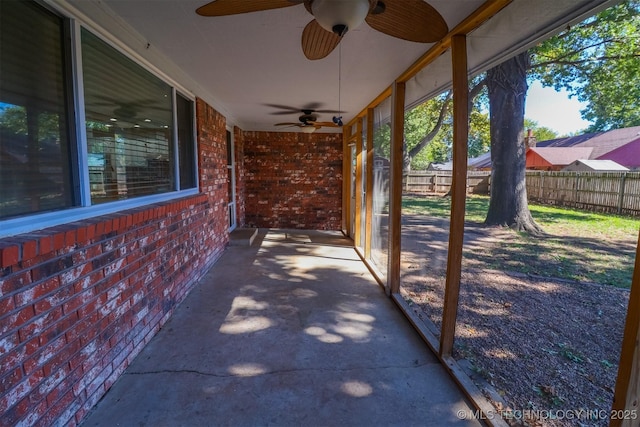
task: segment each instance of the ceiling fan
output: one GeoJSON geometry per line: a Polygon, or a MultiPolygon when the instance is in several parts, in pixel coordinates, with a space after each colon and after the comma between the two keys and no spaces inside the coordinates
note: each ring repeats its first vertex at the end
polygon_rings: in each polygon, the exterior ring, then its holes
{"type": "Polygon", "coordinates": [[[426,43],[436,42],[444,37],[448,32],[448,26],[438,11],[423,0],[215,0],[198,8],[195,12],[203,16],[226,16],[280,8],[303,4],[307,10],[315,19],[308,23],[302,34],[302,49],[306,57],[311,60],[321,59],[330,54],[340,42],[347,31],[354,29],[364,21],[376,30],[394,37],[410,41],[426,43]]]}
{"type": "MultiPolygon", "coordinates": [[[[322,127],[338,127],[342,126],[334,121],[330,122],[321,122],[317,121],[317,117],[314,113],[317,111],[310,109],[303,109],[298,111],[304,113],[298,117],[299,122],[290,122],[276,123],[275,126],[296,126],[302,129],[303,132],[307,133],[311,133],[318,129],[322,127]]],[[[284,113],[282,112],[271,113],[274,114],[288,114],[289,112],[284,113]]],[[[329,112],[328,110],[320,110],[322,111],[329,112]]]]}

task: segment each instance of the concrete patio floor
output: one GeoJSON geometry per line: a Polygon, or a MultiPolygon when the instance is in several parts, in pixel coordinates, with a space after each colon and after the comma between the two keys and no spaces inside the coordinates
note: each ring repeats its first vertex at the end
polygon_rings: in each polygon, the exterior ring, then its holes
{"type": "Polygon", "coordinates": [[[455,426],[481,425],[475,420],[460,420],[458,412],[472,413],[472,409],[462,393],[391,300],[384,294],[342,233],[277,230],[261,230],[252,246],[231,246],[177,309],[173,316],[135,360],[84,421],[83,426],[250,426],[261,425],[284,426],[455,426]]]}

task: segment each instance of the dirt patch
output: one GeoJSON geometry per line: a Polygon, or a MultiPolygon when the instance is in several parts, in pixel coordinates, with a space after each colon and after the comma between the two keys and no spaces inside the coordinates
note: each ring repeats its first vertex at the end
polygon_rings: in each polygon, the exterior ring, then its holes
{"type": "MultiPolygon", "coordinates": [[[[513,425],[552,426],[608,426],[608,419],[598,419],[600,414],[608,414],[611,406],[629,294],[628,290],[603,285],[543,277],[522,273],[477,268],[471,258],[464,261],[456,335],[454,357],[470,362],[472,369],[498,391],[510,409],[517,411],[529,411],[528,415],[579,413],[583,415],[581,419],[542,419],[519,422],[511,421],[513,425]]],[[[447,220],[408,217],[403,220],[402,275],[403,292],[439,330],[441,323],[446,260],[447,220]]],[[[466,230],[465,251],[476,249],[490,250],[512,235],[511,230],[488,228],[470,225],[466,230]]],[[[496,402],[499,410],[505,410],[496,402]]]]}

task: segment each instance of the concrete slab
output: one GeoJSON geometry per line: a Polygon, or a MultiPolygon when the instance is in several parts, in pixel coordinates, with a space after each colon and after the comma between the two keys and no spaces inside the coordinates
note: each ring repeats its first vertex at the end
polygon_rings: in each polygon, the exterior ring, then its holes
{"type": "Polygon", "coordinates": [[[165,326],[135,360],[82,424],[86,426],[176,426],[213,425],[246,426],[263,425],[286,426],[373,426],[396,425],[419,426],[481,425],[475,420],[460,420],[458,410],[470,414],[472,410],[462,394],[401,313],[379,287],[346,239],[340,233],[275,230],[261,230],[253,247],[231,246],[181,305],[165,326]]]}

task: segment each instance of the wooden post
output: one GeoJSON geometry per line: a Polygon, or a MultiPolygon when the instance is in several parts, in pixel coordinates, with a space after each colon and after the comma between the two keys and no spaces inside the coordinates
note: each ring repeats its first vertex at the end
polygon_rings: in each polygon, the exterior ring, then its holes
{"type": "Polygon", "coordinates": [[[453,84],[453,165],[451,195],[452,202],[445,290],[442,325],[440,337],[440,357],[449,357],[452,352],[454,340],[460,285],[463,242],[464,236],[464,224],[466,193],[468,122],[468,79],[466,45],[466,35],[456,35],[452,38],[453,84]]]}
{"type": "Polygon", "coordinates": [[[348,145],[350,134],[351,136],[351,126],[343,126],[343,183],[342,188],[343,192],[342,197],[342,230],[346,235],[351,236],[350,206],[351,204],[350,196],[351,164],[351,160],[350,149],[348,145]]]}
{"type": "Polygon", "coordinates": [[[400,293],[400,262],[401,240],[401,214],[402,192],[403,157],[404,119],[405,83],[394,82],[392,92],[391,132],[389,200],[389,213],[387,287],[388,294],[400,293]]]}
{"type": "Polygon", "coordinates": [[[640,414],[640,233],[636,250],[636,258],[629,299],[618,372],[612,408],[612,413],[617,415],[610,418],[610,427],[637,425],[640,414]]]}
{"type": "Polygon", "coordinates": [[[365,254],[364,252],[365,259],[370,259],[371,255],[372,220],[373,200],[373,176],[374,154],[373,142],[374,132],[374,108],[369,108],[366,115],[367,121],[366,152],[366,163],[365,204],[366,209],[365,220],[365,254]]]}
{"type": "Polygon", "coordinates": [[[362,120],[358,120],[356,127],[356,133],[355,137],[356,145],[356,168],[355,191],[355,223],[354,225],[355,229],[353,234],[354,236],[354,242],[356,246],[363,247],[362,240],[361,226],[362,206],[362,158],[363,154],[362,149],[362,120]]]}
{"type": "Polygon", "coordinates": [[[617,213],[621,215],[623,207],[624,204],[625,186],[627,174],[626,172],[625,172],[621,174],[621,180],[619,192],[617,213]]]}

